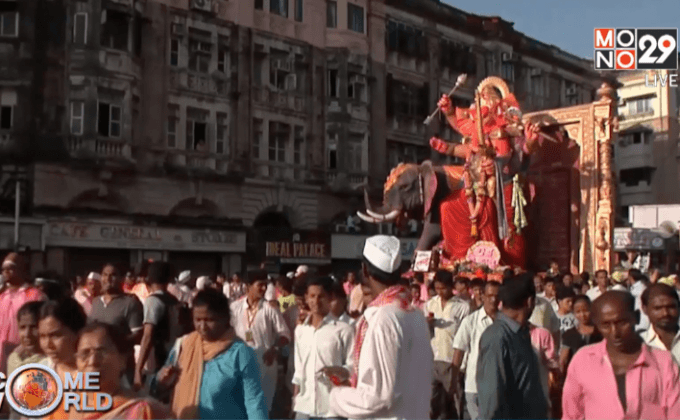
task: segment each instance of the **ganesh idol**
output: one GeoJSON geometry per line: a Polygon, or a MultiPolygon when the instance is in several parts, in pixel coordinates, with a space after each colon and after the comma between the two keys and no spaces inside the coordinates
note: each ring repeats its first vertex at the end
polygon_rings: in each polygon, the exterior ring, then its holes
{"type": "Polygon", "coordinates": [[[539,143],[540,134],[538,126],[531,123],[524,124],[518,102],[501,78],[489,77],[481,82],[477,90],[475,102],[470,108],[453,107],[449,95],[444,95],[438,103],[439,109],[451,127],[462,135],[463,143],[450,143],[437,138],[430,139],[430,146],[439,153],[464,159],[464,165],[435,166],[429,161],[419,164],[401,164],[392,170],[384,186],[383,206],[374,209],[366,195],[367,214],[358,213],[362,219],[369,222],[399,222],[404,219],[422,219],[424,228],[416,250],[431,250],[442,238],[441,246],[444,257],[451,261],[463,261],[470,247],[479,241],[491,242],[500,250],[501,262],[506,265],[525,267],[526,247],[522,229],[528,226],[524,211],[527,202],[525,186],[521,174],[528,166],[528,158],[539,143]]]}

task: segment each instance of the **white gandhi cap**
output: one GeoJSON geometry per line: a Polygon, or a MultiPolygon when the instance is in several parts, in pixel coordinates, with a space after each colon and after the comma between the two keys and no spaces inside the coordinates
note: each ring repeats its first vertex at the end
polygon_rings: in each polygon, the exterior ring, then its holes
{"type": "Polygon", "coordinates": [[[387,273],[393,273],[399,269],[402,261],[401,256],[401,245],[399,239],[393,236],[379,235],[367,238],[364,248],[363,256],[372,264],[377,268],[387,273]]]}

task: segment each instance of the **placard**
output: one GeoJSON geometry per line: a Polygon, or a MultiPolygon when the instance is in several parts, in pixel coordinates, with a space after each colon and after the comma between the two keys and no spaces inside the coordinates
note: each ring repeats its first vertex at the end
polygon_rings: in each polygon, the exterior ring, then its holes
{"type": "Polygon", "coordinates": [[[494,243],[486,241],[479,241],[470,247],[467,254],[467,260],[476,264],[486,266],[492,270],[496,269],[500,261],[500,252],[494,243]]]}

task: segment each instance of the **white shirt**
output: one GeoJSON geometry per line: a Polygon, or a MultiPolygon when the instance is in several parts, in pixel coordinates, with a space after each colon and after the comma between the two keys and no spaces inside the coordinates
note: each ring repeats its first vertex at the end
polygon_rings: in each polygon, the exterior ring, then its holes
{"type": "Polygon", "coordinates": [[[680,365],[680,331],[673,339],[671,348],[669,350],[664,343],[660,338],[652,325],[649,329],[641,334],[642,339],[649,345],[656,348],[667,351],[670,351],[672,355],[675,362],[680,365]]]}
{"type": "Polygon", "coordinates": [[[370,307],[365,310],[364,316],[368,324],[358,363],[358,378],[357,387],[335,387],[331,392],[331,412],[336,416],[351,419],[370,418],[379,419],[424,419],[429,418],[432,391],[433,357],[427,323],[422,313],[418,310],[402,311],[397,304],[378,307],[370,307]]]}
{"type": "Polygon", "coordinates": [[[635,299],[635,310],[640,312],[640,318],[639,322],[636,327],[636,331],[646,330],[650,328],[650,324],[649,320],[647,316],[642,309],[642,304],[641,297],[644,291],[648,287],[641,281],[636,281],[630,288],[630,292],[635,299]]]}
{"type": "Polygon", "coordinates": [[[493,323],[493,320],[482,307],[463,319],[459,329],[455,336],[453,343],[453,348],[465,352],[467,359],[467,366],[465,372],[465,392],[477,394],[477,386],[476,375],[479,356],[479,345],[481,336],[485,329],[493,323]]]}
{"type": "Polygon", "coordinates": [[[231,304],[232,324],[237,336],[253,348],[261,361],[265,352],[275,345],[279,337],[283,336],[291,340],[291,333],[281,313],[262,300],[257,304],[259,308],[251,320],[248,315],[248,305],[247,298],[243,298],[231,304]]]}
{"type": "Polygon", "coordinates": [[[622,291],[627,292],[628,290],[628,289],[625,285],[621,284],[615,284],[612,288],[611,290],[618,291],[622,291]]]}
{"type": "Polygon", "coordinates": [[[340,321],[348,324],[349,325],[354,329],[354,328],[356,325],[356,319],[353,318],[348,315],[347,312],[343,312],[343,314],[337,319],[340,321]]]}
{"type": "Polygon", "coordinates": [[[434,327],[434,335],[431,340],[431,343],[434,354],[434,360],[451,363],[453,359],[453,340],[463,319],[470,313],[470,307],[468,303],[457,297],[453,297],[447,301],[443,309],[441,296],[437,296],[426,303],[425,312],[430,313],[434,313],[435,320],[434,327]]]}
{"type": "MultiPolygon", "coordinates": [[[[589,301],[593,302],[603,294],[598,286],[595,287],[590,289],[586,294],[586,296],[591,300],[589,301]]],[[[606,291],[612,290],[612,288],[611,287],[607,287],[606,291]]]]}
{"type": "Polygon", "coordinates": [[[294,368],[295,372],[291,383],[299,385],[299,392],[294,401],[294,411],[305,414],[313,418],[322,418],[329,417],[330,397],[331,385],[319,378],[319,372],[323,367],[344,366],[351,372],[350,360],[352,355],[354,340],[354,329],[347,323],[343,322],[329,314],[323,320],[318,329],[311,325],[311,317],[295,329],[294,368]]]}

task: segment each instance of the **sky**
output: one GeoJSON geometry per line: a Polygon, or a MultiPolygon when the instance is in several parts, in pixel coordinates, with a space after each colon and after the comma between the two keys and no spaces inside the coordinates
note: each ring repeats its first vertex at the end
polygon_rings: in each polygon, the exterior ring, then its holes
{"type": "Polygon", "coordinates": [[[592,58],[593,50],[594,28],[676,28],[680,26],[680,0],[439,0],[464,11],[480,15],[497,16],[514,23],[515,29],[542,42],[554,45],[568,52],[584,58],[592,58]]]}

